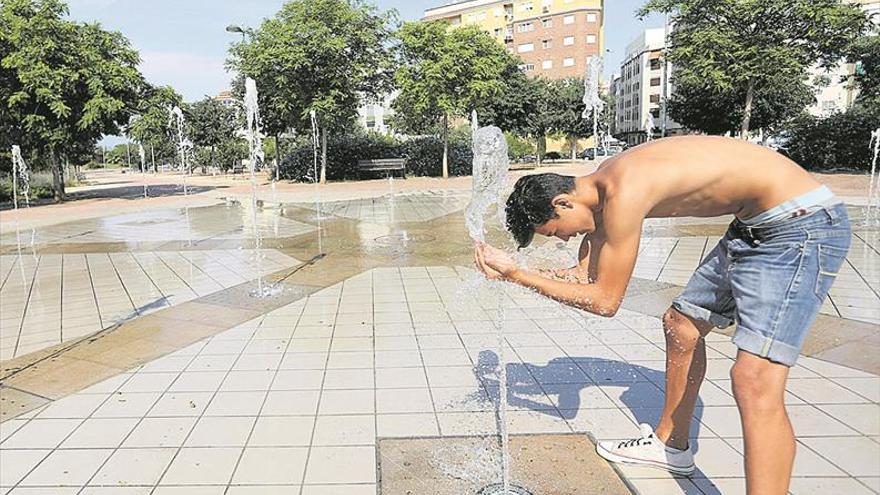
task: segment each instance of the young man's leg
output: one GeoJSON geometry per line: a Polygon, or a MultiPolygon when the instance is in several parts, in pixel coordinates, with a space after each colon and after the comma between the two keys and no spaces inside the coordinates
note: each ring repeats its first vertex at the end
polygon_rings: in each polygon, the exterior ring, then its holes
{"type": "Polygon", "coordinates": [[[711,323],[694,320],[671,307],[663,316],[663,324],[666,340],[666,380],[664,408],[658,425],[655,431],[656,436],[667,446],[682,450],[687,449],[689,431],[699,390],[706,371],[706,353],[704,337],[714,327],[711,323]]]}
{"type": "Polygon", "coordinates": [[[740,350],[731,372],[733,391],[740,412],[744,436],[745,458],[745,470],[748,494],[773,495],[785,495],[788,490],[796,447],[794,433],[784,405],[785,386],[789,371],[789,367],[740,350]]]}

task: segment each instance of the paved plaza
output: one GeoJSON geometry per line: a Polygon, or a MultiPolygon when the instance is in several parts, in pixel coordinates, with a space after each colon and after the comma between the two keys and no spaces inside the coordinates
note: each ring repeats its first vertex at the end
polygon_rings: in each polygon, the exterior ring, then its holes
{"type": "MultiPolygon", "coordinates": [[[[520,288],[486,282],[470,268],[471,253],[462,214],[469,197],[463,187],[423,189],[373,180],[371,194],[323,192],[320,219],[312,197],[279,191],[277,207],[257,212],[261,244],[253,239],[253,211],[214,192],[214,206],[182,209],[182,199],[151,212],[127,212],[29,225],[24,217],[17,236],[6,216],[0,241],[0,373],[0,493],[82,495],[257,494],[342,495],[376,494],[391,457],[383,457],[380,441],[495,436],[500,392],[498,365],[503,359],[507,374],[508,427],[512,435],[587,435],[604,440],[638,436],[638,423],[656,424],[663,402],[665,341],[658,316],[724,231],[727,219],[647,222],[632,285],[620,313],[609,320],[564,307],[520,288]],[[247,294],[261,276],[281,294],[255,300],[247,294]]],[[[880,298],[880,231],[857,227],[849,255],[787,387],[786,402],[798,438],[792,495],[880,494],[880,298]]],[[[621,466],[618,473],[634,494],[744,495],[742,432],[728,374],[737,350],[724,331],[707,336],[708,368],[691,433],[698,471],[691,478],[678,478],[657,470],[621,466]]],[[[473,465],[480,475],[493,480],[497,458],[473,465]]],[[[441,449],[434,453],[436,463],[460,452],[441,449]]],[[[431,480],[417,480],[424,494],[432,493],[431,480]]]]}

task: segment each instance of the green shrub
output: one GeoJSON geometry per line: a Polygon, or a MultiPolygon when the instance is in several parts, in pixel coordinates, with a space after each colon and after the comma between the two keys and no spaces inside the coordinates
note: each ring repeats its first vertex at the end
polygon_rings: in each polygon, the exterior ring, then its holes
{"type": "MultiPolygon", "coordinates": [[[[53,198],[54,194],[52,183],[52,177],[48,174],[39,173],[30,176],[30,191],[29,196],[31,200],[53,198]]],[[[10,175],[0,178],[0,202],[11,202],[13,199],[12,179],[10,175]]],[[[24,202],[22,195],[21,185],[19,183],[19,204],[23,206],[24,202]]]]}
{"type": "Polygon", "coordinates": [[[869,144],[871,130],[880,128],[880,106],[857,105],[843,113],[837,113],[825,118],[819,118],[808,115],[801,116],[793,122],[790,127],[781,133],[785,151],[789,157],[808,170],[851,169],[869,171],[872,155],[869,144]]]}
{"type": "MultiPolygon", "coordinates": [[[[407,174],[413,176],[441,176],[442,169],[443,141],[436,137],[422,137],[407,139],[400,139],[374,133],[354,132],[346,135],[331,137],[328,141],[328,158],[327,172],[328,180],[355,180],[361,177],[357,165],[358,160],[389,158],[406,158],[407,174]]],[[[283,179],[297,181],[310,182],[314,181],[314,152],[311,142],[301,141],[289,148],[281,163],[280,175],[283,179]]],[[[449,153],[449,167],[450,175],[470,175],[473,159],[470,143],[462,136],[450,134],[449,153]]],[[[318,173],[320,173],[321,159],[319,149],[318,164],[318,173]]]]}

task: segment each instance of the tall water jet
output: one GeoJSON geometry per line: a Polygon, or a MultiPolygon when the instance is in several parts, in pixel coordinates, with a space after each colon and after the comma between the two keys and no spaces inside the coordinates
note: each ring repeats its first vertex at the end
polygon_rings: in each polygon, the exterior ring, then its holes
{"type": "Polygon", "coordinates": [[[247,119],[246,136],[250,148],[249,161],[249,167],[252,193],[251,198],[252,222],[254,241],[254,253],[257,263],[258,278],[257,297],[264,297],[262,278],[261,248],[262,240],[258,222],[257,207],[257,196],[258,188],[256,178],[256,170],[263,162],[265,158],[262,146],[262,137],[260,127],[260,120],[256,82],[252,78],[248,77],[245,82],[245,94],[244,101],[247,119]]]}
{"type": "Polygon", "coordinates": [[[148,186],[146,176],[146,155],[145,150],[141,143],[138,143],[138,153],[140,161],[141,169],[141,173],[143,184],[144,199],[148,198],[148,186]]]}
{"type": "MultiPolygon", "coordinates": [[[[182,182],[184,197],[184,210],[187,227],[187,245],[192,246],[191,226],[188,209],[188,203],[186,199],[188,195],[187,176],[190,172],[186,162],[186,155],[188,150],[192,149],[193,143],[185,137],[184,127],[185,121],[182,109],[178,106],[169,107],[169,121],[168,125],[173,128],[176,122],[177,138],[177,146],[180,158],[180,162],[182,177],[182,182]]],[[[190,263],[190,268],[192,271],[192,266],[190,263]]]]}
{"type": "Polygon", "coordinates": [[[581,116],[582,119],[587,119],[592,115],[593,122],[594,160],[598,160],[597,151],[599,141],[598,130],[598,115],[604,107],[605,103],[602,99],[599,91],[602,63],[601,58],[595,55],[590,57],[584,79],[584,95],[582,100],[585,106],[581,116]]]}
{"type": "Polygon", "coordinates": [[[653,114],[649,111],[645,120],[646,143],[652,141],[654,136],[653,137],[654,132],[653,131],[656,125],[655,120],[653,114]]]}
{"type": "Polygon", "coordinates": [[[322,227],[321,223],[323,219],[322,217],[321,198],[318,183],[319,179],[318,170],[318,154],[319,136],[316,112],[313,108],[309,113],[312,132],[313,154],[313,180],[315,195],[316,218],[318,225],[317,233],[318,245],[318,255],[323,254],[322,241],[322,227]]]}
{"type": "Polygon", "coordinates": [[[12,145],[11,149],[12,157],[13,202],[13,206],[16,211],[18,208],[18,196],[19,182],[21,182],[21,190],[27,207],[30,207],[30,192],[29,173],[27,165],[22,156],[20,146],[16,145],[12,145]]]}
{"type": "MultiPolygon", "coordinates": [[[[472,114],[473,176],[473,188],[471,202],[467,205],[465,222],[470,236],[476,243],[485,243],[486,229],[486,219],[490,212],[491,207],[495,207],[497,220],[505,226],[505,211],[502,196],[503,191],[506,186],[509,166],[507,142],[500,128],[494,126],[480,127],[475,110],[472,114]]],[[[495,323],[498,337],[498,367],[499,397],[497,415],[501,448],[501,485],[489,485],[482,492],[504,494],[517,493],[518,488],[510,483],[510,465],[509,442],[506,413],[507,404],[506,344],[503,332],[504,320],[504,286],[500,283],[492,283],[491,287],[496,296],[497,311],[495,323]]]]}
{"type": "Polygon", "coordinates": [[[880,177],[877,173],[878,156],[880,156],[880,127],[871,132],[869,144],[869,148],[872,152],[871,173],[869,183],[868,208],[866,214],[866,225],[870,226],[880,222],[880,215],[877,214],[880,209],[880,177]]]}
{"type": "MultiPolygon", "coordinates": [[[[17,248],[20,272],[24,282],[25,275],[21,258],[21,249],[20,228],[18,211],[18,191],[20,187],[27,208],[30,208],[30,183],[29,170],[27,164],[23,158],[19,145],[12,145],[11,150],[12,158],[13,202],[13,206],[15,213],[15,225],[17,248]]],[[[35,239],[35,229],[31,229],[30,248],[35,261],[36,259],[36,253],[34,249],[35,239]]]]}

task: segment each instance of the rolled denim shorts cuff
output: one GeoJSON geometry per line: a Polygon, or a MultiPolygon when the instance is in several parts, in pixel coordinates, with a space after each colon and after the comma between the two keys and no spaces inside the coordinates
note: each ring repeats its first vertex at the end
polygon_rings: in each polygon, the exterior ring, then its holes
{"type": "Polygon", "coordinates": [[[685,315],[696,320],[709,322],[717,328],[726,328],[733,324],[733,320],[704,308],[695,305],[686,301],[677,298],[673,300],[672,305],[676,310],[685,315]]]}
{"type": "Polygon", "coordinates": [[[738,325],[733,338],[733,343],[740,349],[744,351],[783,365],[790,367],[795,365],[800,353],[800,349],[743,327],[738,325]]]}

